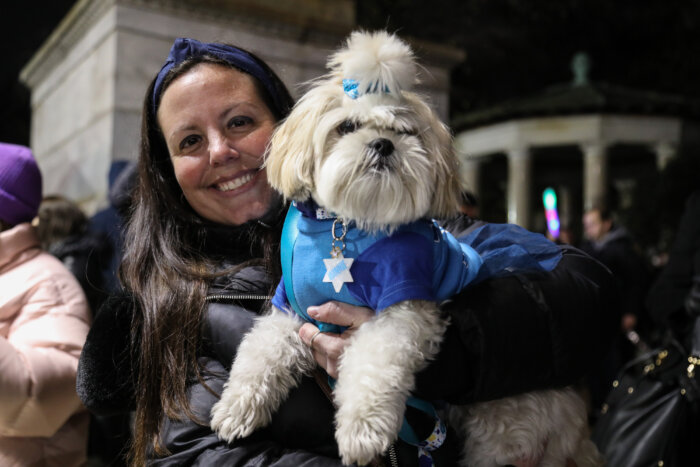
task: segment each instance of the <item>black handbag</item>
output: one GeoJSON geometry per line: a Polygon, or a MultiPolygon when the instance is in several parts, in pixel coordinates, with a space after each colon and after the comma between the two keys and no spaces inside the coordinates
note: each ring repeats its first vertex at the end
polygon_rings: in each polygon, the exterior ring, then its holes
{"type": "Polygon", "coordinates": [[[700,452],[697,448],[700,437],[699,425],[700,389],[696,375],[700,370],[700,319],[695,320],[691,352],[675,339],[669,339],[666,346],[647,353],[633,360],[622,369],[602,408],[600,417],[593,428],[592,439],[611,467],[667,467],[700,465],[700,452]]]}

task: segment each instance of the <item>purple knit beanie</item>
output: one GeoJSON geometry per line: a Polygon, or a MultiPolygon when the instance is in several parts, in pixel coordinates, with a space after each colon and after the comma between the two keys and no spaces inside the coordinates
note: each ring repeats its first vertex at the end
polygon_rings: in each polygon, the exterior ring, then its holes
{"type": "Polygon", "coordinates": [[[30,149],[19,145],[0,143],[0,220],[12,226],[25,222],[29,222],[36,216],[42,196],[42,182],[41,173],[30,149]]]}

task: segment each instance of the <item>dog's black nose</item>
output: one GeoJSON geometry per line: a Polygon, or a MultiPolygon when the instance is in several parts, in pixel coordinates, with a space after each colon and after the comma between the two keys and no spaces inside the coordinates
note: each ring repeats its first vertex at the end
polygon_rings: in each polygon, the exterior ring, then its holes
{"type": "Polygon", "coordinates": [[[377,138],[369,143],[369,146],[380,155],[384,157],[388,156],[394,151],[394,147],[393,143],[389,140],[385,138],[377,138]]]}

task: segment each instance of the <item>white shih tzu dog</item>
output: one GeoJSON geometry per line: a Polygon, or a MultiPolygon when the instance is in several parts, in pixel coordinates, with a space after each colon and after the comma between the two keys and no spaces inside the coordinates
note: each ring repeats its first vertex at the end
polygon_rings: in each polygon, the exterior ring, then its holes
{"type": "MultiPolygon", "coordinates": [[[[334,299],[376,309],[378,315],[357,329],[342,357],[333,394],[336,405],[336,438],[343,463],[365,464],[386,451],[402,429],[406,404],[414,387],[415,375],[436,355],[447,324],[441,316],[436,303],[449,297],[473,281],[483,264],[478,252],[438,228],[430,219],[456,215],[459,186],[451,135],[424,100],[409,90],[416,80],[416,64],[409,46],[386,32],[371,33],[357,32],[349,37],[346,46],[329,58],[330,74],[314,82],[273,136],[266,164],[268,180],[284,197],[295,201],[285,224],[282,245],[283,278],[269,314],[260,318],[241,344],[220,401],[212,408],[212,426],[221,438],[232,442],[269,423],[273,413],[304,374],[311,374],[316,365],[311,351],[297,335],[308,307],[334,299]]],[[[463,465],[494,466],[542,457],[541,465],[562,466],[571,458],[581,467],[601,464],[595,447],[586,438],[587,421],[584,404],[571,388],[537,392],[450,410],[455,422],[466,434],[463,465]]],[[[444,427],[440,422],[426,444],[428,451],[444,439],[444,427]]]]}

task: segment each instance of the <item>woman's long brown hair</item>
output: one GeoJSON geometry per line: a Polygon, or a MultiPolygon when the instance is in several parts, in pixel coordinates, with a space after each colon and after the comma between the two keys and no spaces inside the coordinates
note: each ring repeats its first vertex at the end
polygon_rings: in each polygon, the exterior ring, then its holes
{"type": "MultiPolygon", "coordinates": [[[[150,451],[159,457],[168,452],[159,440],[159,433],[164,417],[179,419],[186,417],[198,422],[189,405],[187,394],[187,384],[202,378],[197,359],[206,296],[209,282],[213,277],[214,262],[203,253],[208,222],[199,217],[187,203],[176,180],[165,142],[157,121],[151,100],[153,81],[145,95],[142,116],[141,143],[137,185],[125,235],[125,253],[120,269],[120,279],[127,290],[134,295],[137,307],[133,315],[131,344],[135,383],[135,410],[134,431],[129,456],[130,464],[140,466],[145,465],[150,451]]],[[[279,273],[277,232],[272,230],[259,239],[265,251],[265,263],[275,275],[279,273]]],[[[259,93],[278,120],[286,116],[293,103],[291,96],[274,72],[265,67],[289,106],[283,109],[273,108],[269,96],[254,78],[259,93]]],[[[199,57],[187,60],[171,70],[162,87],[161,94],[173,80],[202,62],[231,67],[228,63],[213,57],[199,57]]]]}

